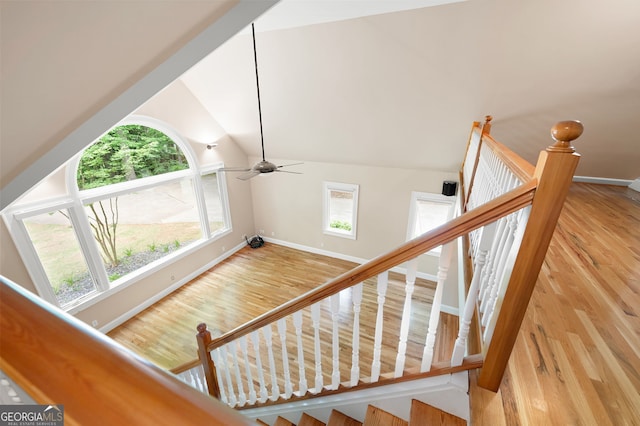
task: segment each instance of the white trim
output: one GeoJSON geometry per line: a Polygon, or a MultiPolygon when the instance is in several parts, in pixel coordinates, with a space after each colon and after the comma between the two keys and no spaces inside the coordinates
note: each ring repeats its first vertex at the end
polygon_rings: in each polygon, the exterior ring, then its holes
{"type": "Polygon", "coordinates": [[[633,190],[639,192],[640,192],[640,177],[636,179],[628,186],[628,187],[633,190]]]}
{"type": "Polygon", "coordinates": [[[418,201],[425,201],[440,204],[444,204],[449,206],[449,210],[447,214],[447,221],[451,220],[453,216],[456,199],[458,197],[447,196],[436,193],[429,193],[417,191],[412,191],[411,196],[406,239],[410,240],[414,238],[415,228],[415,221],[417,213],[417,207],[418,201]]]}
{"type": "MultiPolygon", "coordinates": [[[[363,264],[367,262],[367,259],[360,258],[320,249],[295,243],[264,237],[264,241],[271,243],[307,252],[326,256],[359,264],[363,264]]],[[[441,307],[441,311],[452,315],[459,316],[459,309],[460,308],[443,304],[441,307]]],[[[437,276],[435,275],[422,272],[417,272],[416,277],[437,283],[437,276]]],[[[394,267],[390,271],[406,275],[407,271],[406,268],[398,267],[394,267]]]]}
{"type": "Polygon", "coordinates": [[[214,266],[221,262],[245,247],[246,243],[242,242],[230,250],[227,251],[220,256],[194,271],[179,281],[148,299],[143,303],[128,311],[100,328],[99,331],[105,334],[122,324],[168,295],[214,266]]]}
{"type": "Polygon", "coordinates": [[[62,197],[48,200],[44,203],[40,201],[28,203],[30,204],[21,205],[15,210],[7,209],[5,217],[13,216],[15,219],[20,220],[37,215],[43,214],[55,210],[68,209],[74,206],[75,200],[66,195],[62,197]]]}
{"type": "Polygon", "coordinates": [[[323,184],[323,216],[322,229],[324,234],[357,240],[358,197],[359,193],[359,184],[352,184],[324,181],[323,184]],[[331,212],[331,201],[330,192],[332,191],[338,191],[352,194],[351,229],[350,231],[339,229],[330,228],[331,212]]]}
{"type": "MultiPolygon", "coordinates": [[[[338,259],[349,261],[354,263],[363,264],[370,260],[334,252],[332,252],[312,247],[271,238],[264,237],[264,241],[311,253],[318,254],[338,259]]],[[[417,272],[416,276],[419,278],[435,282],[437,282],[437,276],[435,275],[421,272],[417,272]]],[[[405,274],[407,272],[406,268],[398,267],[394,267],[390,271],[405,274]]]]}
{"type": "Polygon", "coordinates": [[[629,186],[633,181],[629,180],[597,177],[579,176],[573,176],[573,182],[588,183],[609,185],[624,186],[629,186]]]}
{"type": "Polygon", "coordinates": [[[441,304],[440,307],[440,312],[441,312],[456,316],[459,316],[459,308],[443,304],[441,304]]]}

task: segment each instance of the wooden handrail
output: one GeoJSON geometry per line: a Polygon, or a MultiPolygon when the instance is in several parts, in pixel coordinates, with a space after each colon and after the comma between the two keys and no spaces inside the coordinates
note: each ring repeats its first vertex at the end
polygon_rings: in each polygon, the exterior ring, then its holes
{"type": "Polygon", "coordinates": [[[197,425],[250,425],[254,423],[223,404],[183,383],[165,371],[144,360],[65,312],[44,301],[6,278],[0,276],[0,368],[39,404],[64,404],[65,424],[74,425],[104,424],[123,425],[151,424],[158,425],[192,424],[197,425]]]}
{"type": "Polygon", "coordinates": [[[535,167],[531,164],[516,154],[504,145],[496,141],[492,136],[485,134],[482,139],[482,144],[488,146],[492,151],[514,174],[522,182],[530,181],[534,175],[535,167]]]}
{"type": "Polygon", "coordinates": [[[537,179],[532,179],[519,187],[503,195],[461,215],[441,226],[429,231],[389,252],[371,260],[280,306],[212,340],[207,349],[211,351],[302,309],[354,285],[364,281],[416,257],[436,247],[447,243],[478,228],[531,204],[537,184],[537,179]]]}
{"type": "Polygon", "coordinates": [[[172,374],[179,374],[196,367],[202,364],[200,360],[196,358],[173,368],[169,370],[172,374]]]}

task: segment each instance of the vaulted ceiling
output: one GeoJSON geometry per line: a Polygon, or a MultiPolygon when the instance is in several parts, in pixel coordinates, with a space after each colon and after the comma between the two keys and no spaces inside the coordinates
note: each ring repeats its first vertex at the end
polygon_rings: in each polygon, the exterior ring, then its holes
{"type": "MultiPolygon", "coordinates": [[[[640,115],[640,3],[628,0],[617,0],[606,4],[592,0],[542,1],[474,0],[299,26],[271,26],[266,20],[271,10],[255,23],[266,153],[270,158],[457,171],[471,122],[490,114],[494,116],[493,135],[535,164],[538,152],[552,143],[548,130],[559,120],[580,119],[586,130],[575,145],[583,157],[577,175],[631,180],[640,176],[640,138],[633,125],[640,115]]],[[[244,30],[180,78],[222,126],[250,155],[259,156],[260,146],[253,55],[250,32],[244,30]]],[[[289,22],[294,22],[295,13],[288,14],[289,22]]]]}
{"type": "MultiPolygon", "coordinates": [[[[373,4],[346,0],[319,4],[341,6],[340,15],[321,16],[323,21],[269,24],[265,14],[257,38],[266,150],[270,158],[457,171],[471,121],[494,115],[493,135],[534,163],[538,151],[550,143],[548,130],[558,119],[582,119],[586,130],[575,146],[583,156],[577,175],[625,179],[640,177],[640,141],[634,125],[640,115],[640,3],[635,0],[565,0],[561,2],[550,0],[471,0],[426,7],[431,1],[373,2],[401,6],[394,10],[370,10],[349,15],[343,13],[354,5],[373,4]]],[[[169,0],[162,2],[1,2],[2,82],[1,171],[3,207],[59,165],[186,70],[184,63],[206,55],[234,34],[241,31],[180,78],[219,123],[249,155],[259,156],[257,111],[250,36],[243,28],[276,1],[221,0],[214,2],[188,2],[169,0]]],[[[316,10],[306,15],[317,18],[321,13],[316,10]]],[[[290,21],[293,11],[282,14],[290,21]]]]}

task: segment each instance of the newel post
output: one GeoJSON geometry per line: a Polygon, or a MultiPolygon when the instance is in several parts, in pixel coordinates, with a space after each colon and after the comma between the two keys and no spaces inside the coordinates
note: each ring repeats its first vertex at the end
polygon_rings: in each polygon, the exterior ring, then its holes
{"type": "Polygon", "coordinates": [[[491,115],[486,115],[485,118],[485,122],[482,127],[482,135],[489,134],[490,134],[491,128],[491,122],[493,118],[491,115]]]}
{"type": "Polygon", "coordinates": [[[196,337],[198,345],[198,356],[203,366],[208,389],[209,389],[209,394],[217,399],[220,399],[220,390],[218,384],[216,369],[210,353],[207,348],[210,342],[212,341],[211,334],[208,330],[206,323],[200,323],[197,327],[197,332],[196,337]]]}
{"type": "Polygon", "coordinates": [[[562,121],[553,126],[551,134],[556,143],[540,153],[533,178],[539,180],[533,200],[528,222],[496,323],[489,345],[486,351],[484,363],[478,379],[478,385],[496,392],[499,387],[542,265],[580,157],[570,143],[582,134],[583,126],[579,121],[562,121]]]}

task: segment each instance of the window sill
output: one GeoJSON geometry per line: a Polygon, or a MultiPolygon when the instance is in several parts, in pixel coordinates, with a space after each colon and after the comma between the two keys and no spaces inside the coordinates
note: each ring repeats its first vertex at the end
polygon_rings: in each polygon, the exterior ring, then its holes
{"type": "Polygon", "coordinates": [[[357,239],[355,234],[354,233],[346,232],[342,232],[335,230],[330,230],[326,229],[322,232],[326,235],[336,236],[338,237],[355,240],[357,239]]]}

